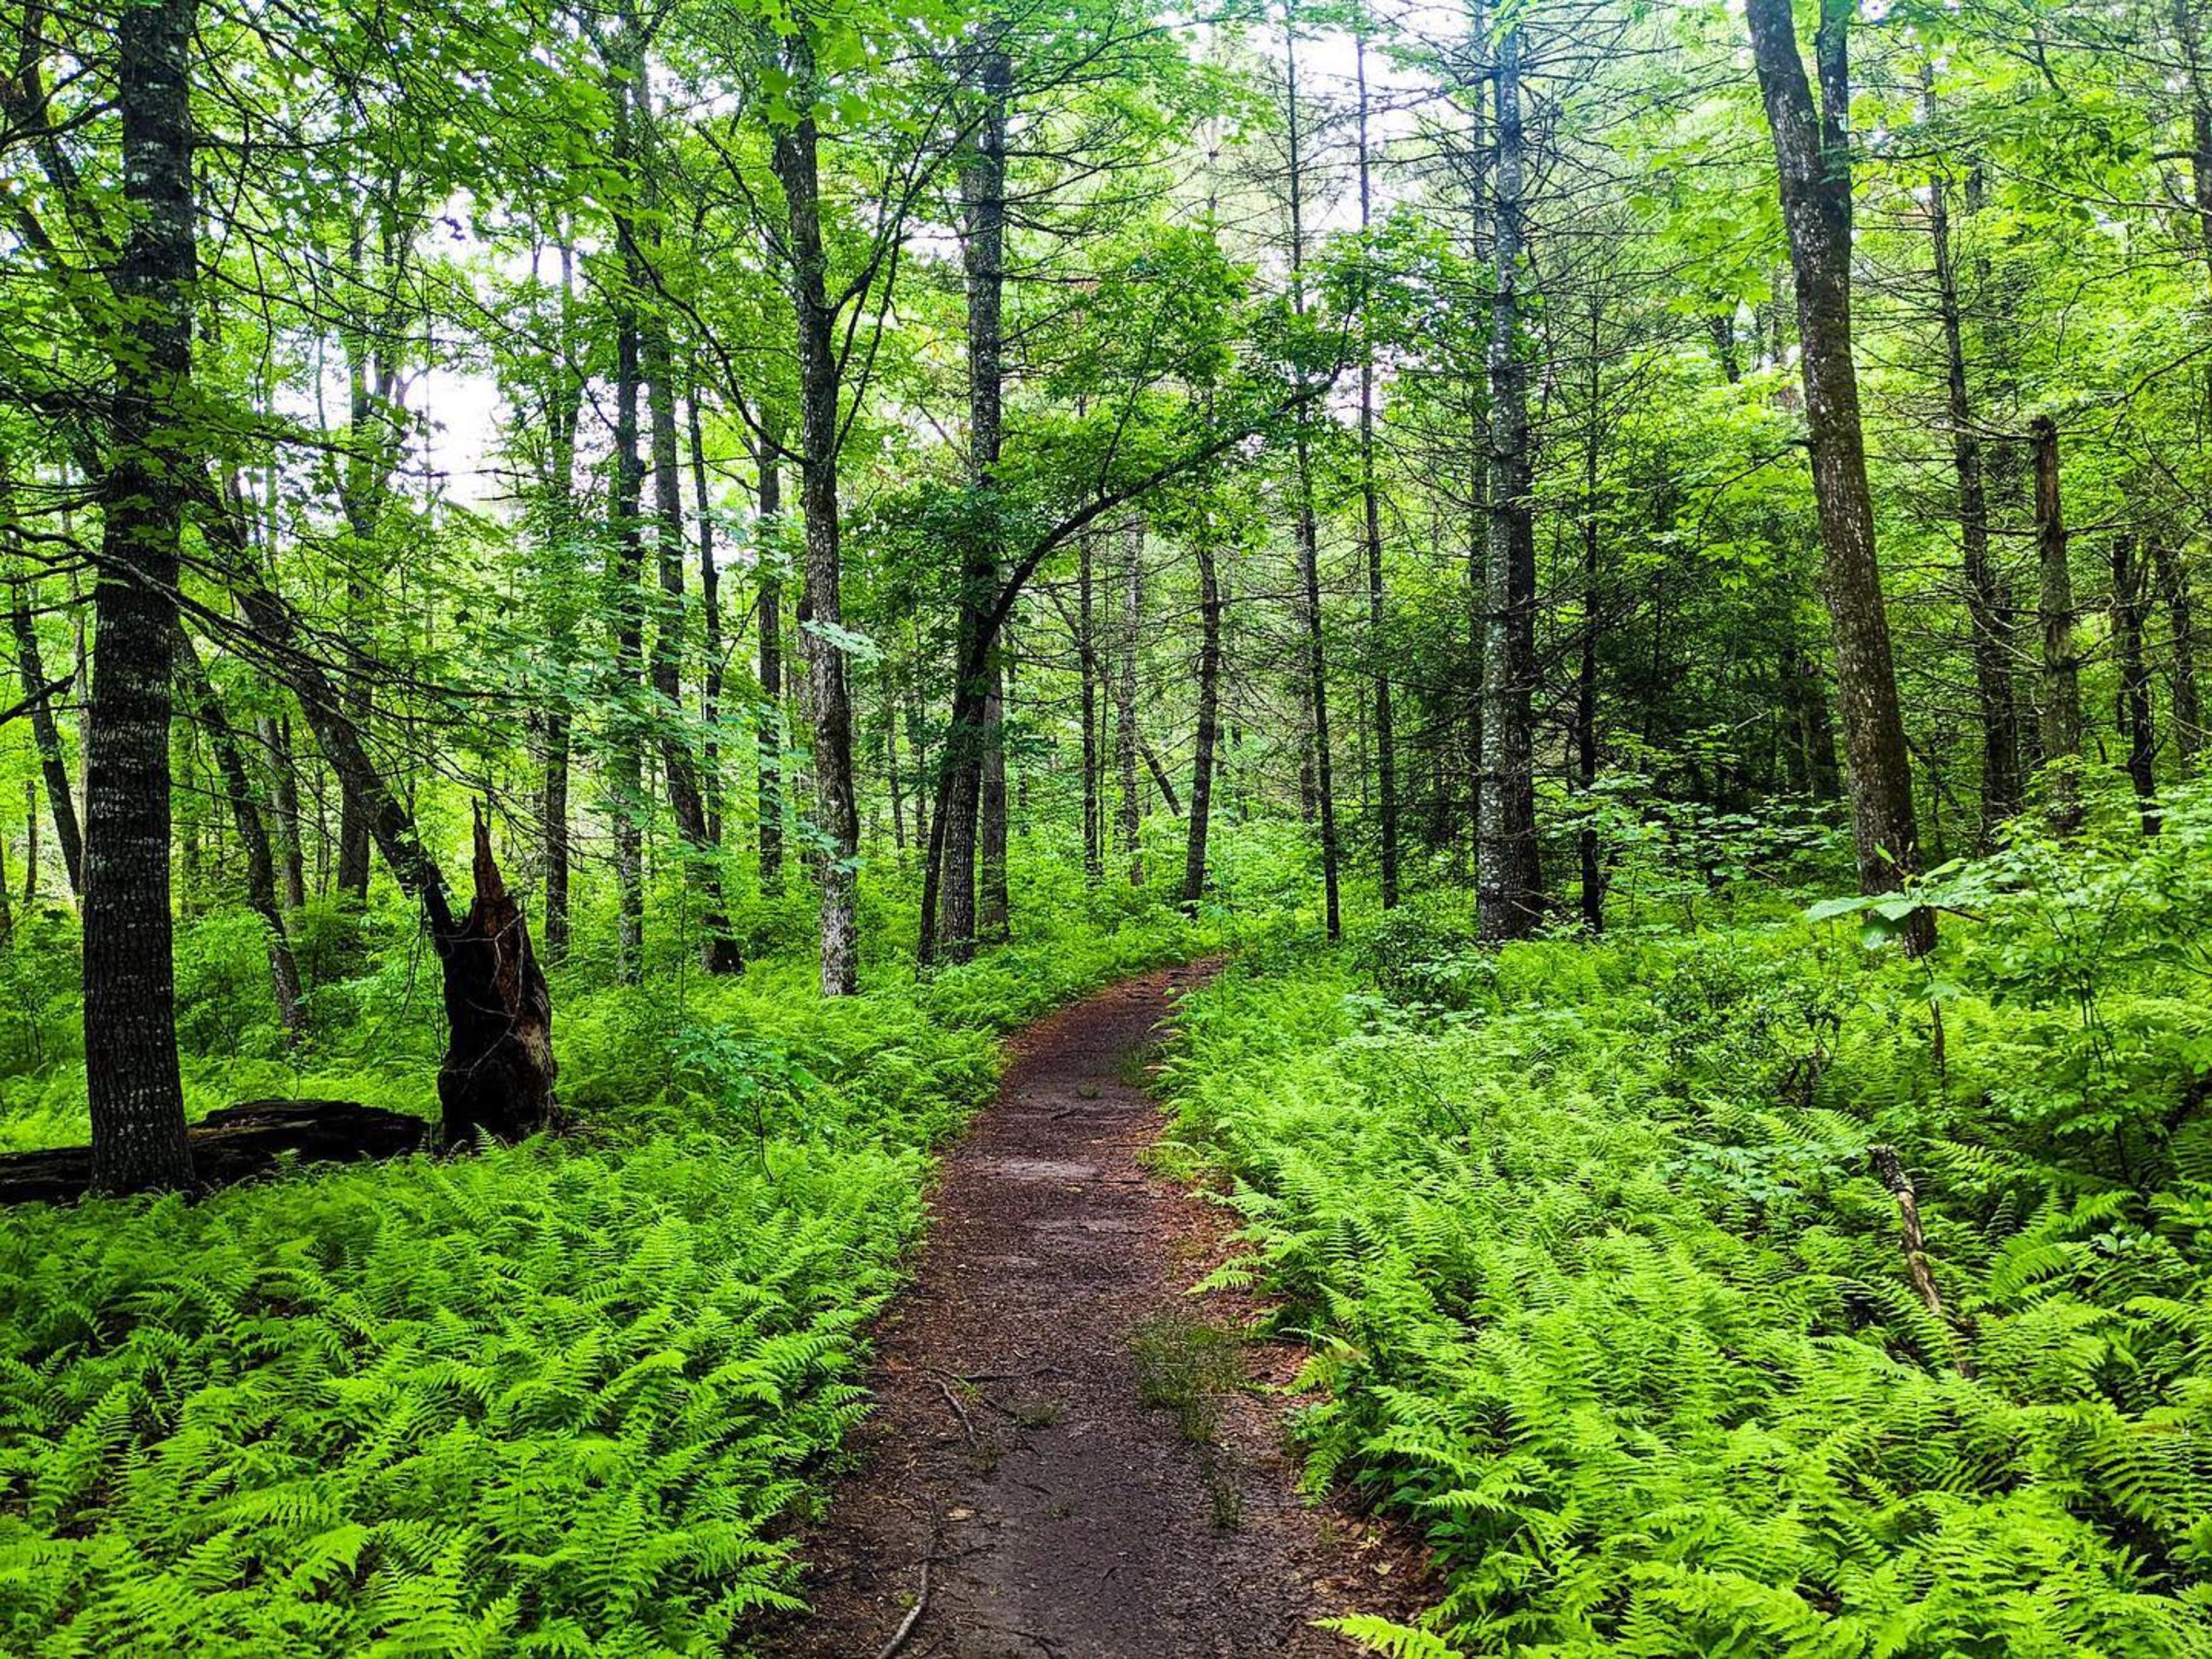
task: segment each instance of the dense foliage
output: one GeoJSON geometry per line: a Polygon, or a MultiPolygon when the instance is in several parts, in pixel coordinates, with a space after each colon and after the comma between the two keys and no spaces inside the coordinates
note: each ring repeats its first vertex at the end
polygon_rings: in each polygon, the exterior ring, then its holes
{"type": "Polygon", "coordinates": [[[922,985],[894,978],[857,999],[817,999],[804,960],[763,959],[743,981],[694,980],[678,1001],[616,988],[578,999],[563,1035],[572,1133],[461,1160],[317,1170],[188,1202],[88,1203],[9,1215],[0,1234],[0,1647],[22,1653],[720,1652],[745,1614],[796,1604],[793,1525],[818,1498],[828,1455],[866,1405],[856,1382],[864,1322],[896,1282],[917,1224],[929,1150],[989,1094],[997,1075],[994,1034],[1093,985],[1218,943],[1220,927],[1126,903],[1081,921],[1082,899],[1061,894],[1064,923],[922,985]]]}
{"type": "Polygon", "coordinates": [[[793,1531],[854,1413],[860,1332],[913,1242],[931,1152],[988,1091],[995,1033],[1136,964],[1243,943],[1253,959],[1194,1005],[1176,1082],[1192,1158],[1233,1183],[1261,1278],[1316,1344],[1311,1467],[1418,1517],[1449,1574],[1433,1631],[1359,1627],[1385,1648],[1842,1653],[2212,1651],[2212,1311],[2203,577],[2212,510],[2212,0],[1283,0],[1218,9],[1141,0],[0,0],[0,1192],[92,1195],[0,1213],[0,1645],[53,1650],[716,1651],[793,1594],[793,1531]],[[259,1098],[341,1100],[431,1120],[441,1156],[221,1184],[195,1120],[259,1098]]]}
{"type": "Polygon", "coordinates": [[[1408,1516],[1434,1547],[1449,1588],[1433,1620],[1443,1645],[1368,1627],[1393,1652],[2197,1654],[2212,1641],[2212,1129],[2203,1079],[2212,1036],[2200,939],[2212,915],[2212,795],[2172,801],[2166,836],[2144,854],[2127,823],[2064,849],[2031,837],[1945,878],[1944,901],[1972,912],[1922,963],[1862,946],[1853,917],[1808,921],[1785,909],[1480,951],[1449,902],[1398,914],[1342,952],[1264,955],[1191,1000],[1173,1071],[1182,1139],[1245,1218],[1249,1252],[1224,1271],[1279,1297],[1279,1323],[1315,1344],[1305,1380],[1326,1396],[1300,1419],[1316,1490],[1346,1479],[1408,1516]],[[1902,1254],[1899,1207],[1869,1168],[1869,1146],[1893,1146],[1915,1184],[1942,1314],[1915,1295],[1902,1254]]]}

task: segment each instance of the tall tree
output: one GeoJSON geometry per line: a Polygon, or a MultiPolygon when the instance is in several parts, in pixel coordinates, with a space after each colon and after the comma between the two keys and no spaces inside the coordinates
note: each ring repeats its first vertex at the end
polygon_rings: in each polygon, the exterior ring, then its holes
{"type": "Polygon", "coordinates": [[[2079,766],[2081,737],[2079,672],[2074,633],[2075,618],[2069,561],[2069,542],[2061,495],[2059,435],[2055,423],[2048,415],[2036,416],[2031,428],[2036,526],[2038,529],[2043,693],[2039,722],[2042,750],[2046,767],[2049,811],[2054,832],[2063,836],[2073,834],[2081,823],[2079,766]]]}
{"type": "MultiPolygon", "coordinates": [[[[1322,872],[1325,931],[1331,939],[1340,936],[1340,860],[1328,716],[1326,642],[1319,568],[1319,530],[1312,477],[1310,403],[1301,398],[1293,428],[1294,489],[1306,678],[1306,701],[1311,735],[1310,793],[1318,821],[1322,872]]],[[[1287,0],[1285,15],[1290,259],[1292,313],[1303,322],[1307,307],[1304,263],[1305,135],[1303,129],[1298,73],[1299,24],[1296,0],[1287,0]]],[[[1306,388],[1303,362],[1297,371],[1301,392],[1306,388]]]]}
{"type": "Polygon", "coordinates": [[[1542,920],[1543,887],[1534,816],[1533,705],[1539,672],[1534,647],[1535,567],[1530,443],[1521,290],[1524,244],[1526,149],[1522,104],[1522,26],[1517,20],[1506,23],[1497,39],[1494,73],[1496,151],[1492,177],[1490,234],[1493,279],[1488,354],[1491,472],[1485,562],[1481,767],[1478,871],[1479,925],[1483,938],[1498,942],[1527,936],[1542,920]]]}
{"type": "Polygon", "coordinates": [[[842,626],[839,459],[842,439],[837,314],[830,295],[828,257],[822,222],[817,100],[821,94],[813,38],[803,23],[783,41],[783,67],[793,88],[793,115],[773,127],[772,164],[786,204],[787,274],[797,325],[800,416],[799,467],[805,544],[804,594],[799,621],[811,635],[806,656],[812,731],[816,831],[822,842],[819,880],[820,984],[824,995],[850,994],[857,989],[859,940],[856,904],[859,832],[853,768],[850,701],[842,626]]]}
{"type": "MultiPolygon", "coordinates": [[[[1791,0],[1746,0],[1753,58],[1777,163],[1796,294],[1802,373],[1824,562],[1823,589],[1832,626],[1860,885],[1868,894],[1889,890],[1918,868],[1917,826],[1877,553],[1852,332],[1851,282],[1852,178],[1849,130],[1850,0],[1822,0],[1814,49],[1820,90],[1816,101],[1800,52],[1791,0]]],[[[1933,914],[1923,909],[1910,918],[1902,938],[1908,951],[1919,955],[1935,942],[1933,914]]]]}
{"type": "Polygon", "coordinates": [[[190,53],[198,20],[197,0],[148,0],[124,9],[118,27],[117,106],[120,116],[125,225],[113,281],[112,428],[97,575],[84,862],[85,1044],[94,1190],[113,1193],[186,1186],[191,1179],[174,1023],[170,858],[171,784],[168,752],[185,481],[198,463],[191,342],[197,265],[190,53]]]}

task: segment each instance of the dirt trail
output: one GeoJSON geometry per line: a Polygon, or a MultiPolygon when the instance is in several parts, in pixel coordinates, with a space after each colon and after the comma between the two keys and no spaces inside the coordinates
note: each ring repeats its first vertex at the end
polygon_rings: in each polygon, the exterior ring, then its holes
{"type": "Polygon", "coordinates": [[[1194,1200],[1142,1170],[1137,1158],[1161,1128],[1140,1070],[1175,994],[1203,976],[1193,967],[1133,980],[1049,1018],[1018,1038],[1000,1097],[947,1160],[919,1274],[881,1329],[876,1414],[860,1433],[865,1458],[810,1543],[811,1617],[770,1639],[767,1651],[792,1659],[875,1659],[908,1616],[927,1559],[929,1594],[901,1655],[982,1659],[1171,1659],[1349,1654],[1352,1648],[1310,1627],[1314,1619],[1357,1607],[1389,1613],[1402,1563],[1347,1541],[1351,1528],[1298,1502],[1273,1412],[1248,1395],[1230,1400],[1212,1447],[1184,1437],[1174,1411],[1141,1407],[1129,1334],[1178,1306],[1211,1236],[1194,1200]]]}

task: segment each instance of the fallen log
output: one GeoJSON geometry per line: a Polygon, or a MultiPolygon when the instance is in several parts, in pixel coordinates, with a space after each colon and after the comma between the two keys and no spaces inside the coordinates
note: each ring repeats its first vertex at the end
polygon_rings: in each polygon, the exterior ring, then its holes
{"type": "MultiPolygon", "coordinates": [[[[288,1154],[302,1163],[346,1162],[404,1156],[429,1146],[433,1125],[419,1116],[346,1101],[267,1099],[246,1102],[217,1110],[189,1128],[196,1184],[202,1191],[230,1185],[273,1170],[288,1154]]],[[[0,1204],[73,1201],[85,1194],[90,1175],[90,1148],[76,1146],[0,1155],[0,1204]]]]}

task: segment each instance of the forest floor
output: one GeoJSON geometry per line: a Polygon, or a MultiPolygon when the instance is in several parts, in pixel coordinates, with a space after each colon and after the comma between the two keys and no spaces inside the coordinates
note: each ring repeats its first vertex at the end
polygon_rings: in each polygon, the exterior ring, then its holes
{"type": "Polygon", "coordinates": [[[811,1615],[769,1638],[767,1651],[792,1659],[869,1659],[896,1640],[927,1577],[922,1607],[897,1652],[945,1659],[1194,1659],[1213,1656],[1322,1656],[1353,1651],[1312,1621],[1352,1611],[1402,1614],[1418,1593],[1413,1554],[1369,1525],[1300,1500],[1283,1440],[1283,1399],[1251,1385],[1286,1381],[1297,1363],[1290,1347],[1245,1336],[1251,1304],[1224,1296],[1194,1302],[1180,1292],[1219,1256],[1223,1230],[1214,1206],[1146,1170],[1142,1157],[1163,1129],[1145,1074],[1173,998],[1208,970],[1184,966],[1131,980],[1049,1017],[1015,1038],[1000,1094],[945,1160],[916,1278],[881,1324],[872,1418],[856,1437],[861,1460],[809,1543],[811,1615]]]}

